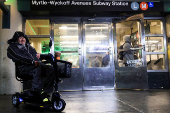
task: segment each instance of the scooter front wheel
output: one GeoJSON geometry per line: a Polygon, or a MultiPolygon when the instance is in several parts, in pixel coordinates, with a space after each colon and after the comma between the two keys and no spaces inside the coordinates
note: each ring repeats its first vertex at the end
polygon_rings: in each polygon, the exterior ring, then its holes
{"type": "Polygon", "coordinates": [[[20,104],[19,100],[19,96],[16,94],[15,93],[12,97],[12,104],[16,107],[18,107],[20,104]]]}
{"type": "Polygon", "coordinates": [[[52,105],[53,110],[59,112],[63,111],[65,108],[66,104],[64,100],[62,99],[56,99],[58,100],[53,100],[52,105]]]}

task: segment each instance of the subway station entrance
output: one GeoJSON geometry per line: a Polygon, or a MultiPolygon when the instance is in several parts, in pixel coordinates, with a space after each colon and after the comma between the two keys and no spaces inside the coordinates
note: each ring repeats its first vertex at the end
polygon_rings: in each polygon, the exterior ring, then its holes
{"type": "Polygon", "coordinates": [[[72,67],[72,77],[68,79],[64,79],[62,84],[61,82],[60,86],[61,90],[88,90],[109,89],[114,89],[114,79],[115,73],[114,69],[113,48],[113,38],[112,19],[97,19],[94,21],[90,21],[87,19],[82,19],[80,22],[80,19],[71,19],[65,20],[61,19],[54,19],[52,23],[53,28],[52,31],[52,38],[54,39],[54,43],[53,48],[54,46],[54,53],[59,50],[61,53],[61,60],[66,60],[72,62],[73,66],[72,67]]]}
{"type": "MultiPolygon", "coordinates": [[[[43,25],[43,29],[36,29],[43,34],[36,39],[34,35],[28,35],[28,36],[33,47],[37,48],[37,52],[44,53],[50,52],[53,54],[58,51],[62,52],[61,53],[60,59],[72,62],[72,74],[71,78],[65,79],[60,84],[59,90],[92,90],[117,89],[147,89],[147,70],[144,39],[143,27],[143,15],[139,14],[128,18],[123,18],[118,19],[114,18],[97,18],[93,19],[85,18],[52,18],[48,26],[43,25]],[[131,47],[127,51],[125,48],[119,49],[119,47],[125,43],[124,36],[130,36],[130,43],[131,47]],[[129,59],[120,59],[119,53],[122,51],[127,52],[131,51],[133,57],[129,59]],[[48,45],[50,38],[53,40],[53,44],[52,49],[48,48],[48,45]],[[48,27],[51,28],[47,34],[45,28],[48,27]]],[[[27,32],[30,28],[37,27],[37,22],[28,19],[25,23],[26,23],[26,34],[28,34],[27,32]]],[[[42,22],[45,21],[47,20],[41,20],[42,22]]]]}

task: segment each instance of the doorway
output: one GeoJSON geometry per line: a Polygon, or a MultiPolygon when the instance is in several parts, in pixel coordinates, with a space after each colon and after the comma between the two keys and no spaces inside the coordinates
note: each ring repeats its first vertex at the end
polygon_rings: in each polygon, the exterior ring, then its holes
{"type": "Polygon", "coordinates": [[[116,85],[116,89],[147,89],[148,87],[147,67],[146,62],[145,40],[144,31],[144,21],[143,14],[138,14],[133,16],[132,16],[123,20],[113,20],[115,27],[114,31],[115,35],[114,40],[116,40],[117,44],[116,42],[115,53],[115,66],[116,72],[115,70],[116,85]]]}
{"type": "Polygon", "coordinates": [[[83,86],[83,90],[93,90],[110,89],[114,89],[114,72],[115,74],[113,59],[113,47],[112,28],[111,19],[95,19],[95,21],[88,21],[84,20],[83,23],[83,57],[83,73],[84,79],[83,86]]]}

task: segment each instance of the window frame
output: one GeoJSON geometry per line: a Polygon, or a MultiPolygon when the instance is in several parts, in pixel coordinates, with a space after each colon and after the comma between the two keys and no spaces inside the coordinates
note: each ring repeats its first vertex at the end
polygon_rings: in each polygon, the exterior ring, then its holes
{"type": "Polygon", "coordinates": [[[164,43],[163,41],[164,45],[164,50],[165,48],[164,52],[146,52],[146,55],[156,55],[156,54],[160,55],[164,55],[165,56],[165,60],[164,59],[165,63],[164,61],[165,65],[165,69],[163,70],[148,70],[147,68],[147,72],[168,72],[168,62],[165,62],[168,61],[167,49],[167,45],[166,30],[166,26],[165,28],[166,24],[165,26],[166,22],[165,24],[165,18],[163,17],[145,17],[144,20],[161,20],[162,21],[163,29],[163,34],[145,34],[144,38],[145,37],[163,37],[164,43]]]}
{"type": "MultiPolygon", "coordinates": [[[[28,18],[24,17],[23,16],[22,30],[25,34],[26,32],[26,20],[46,20],[44,19],[49,20],[49,27],[50,25],[49,32],[50,34],[48,35],[27,35],[28,38],[49,38],[50,40],[51,36],[51,29],[52,29],[51,24],[51,19],[49,18],[40,18],[26,17],[28,18]]],[[[51,47],[50,50],[50,54],[52,50],[52,49],[51,47]]]]}

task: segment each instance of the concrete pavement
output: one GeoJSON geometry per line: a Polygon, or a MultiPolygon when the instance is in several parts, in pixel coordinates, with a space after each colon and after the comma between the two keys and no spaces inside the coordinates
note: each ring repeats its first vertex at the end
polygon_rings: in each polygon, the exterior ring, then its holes
{"type": "MultiPolygon", "coordinates": [[[[151,89],[149,90],[144,91],[138,90],[113,90],[93,91],[81,91],[59,92],[62,94],[62,98],[66,101],[66,107],[64,111],[62,112],[67,113],[170,113],[170,90],[168,89],[151,89]]],[[[0,113],[37,113],[41,112],[46,113],[56,113],[51,109],[43,109],[35,107],[22,104],[17,108],[12,105],[11,96],[12,95],[0,95],[0,113]]]]}

